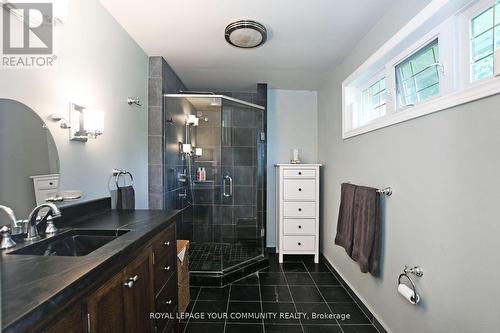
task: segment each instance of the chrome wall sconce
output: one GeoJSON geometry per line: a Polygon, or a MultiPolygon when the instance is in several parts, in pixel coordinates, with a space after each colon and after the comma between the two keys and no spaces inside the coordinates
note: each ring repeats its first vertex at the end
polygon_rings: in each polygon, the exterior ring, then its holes
{"type": "Polygon", "coordinates": [[[63,129],[70,129],[71,126],[70,125],[69,121],[65,118],[58,114],[52,114],[50,117],[50,119],[56,122],[59,122],[60,128],[63,129]]]}
{"type": "Polygon", "coordinates": [[[104,133],[104,114],[101,110],[86,108],[71,102],[69,113],[69,120],[70,140],[75,141],[86,142],[90,139],[96,139],[104,133]]]}

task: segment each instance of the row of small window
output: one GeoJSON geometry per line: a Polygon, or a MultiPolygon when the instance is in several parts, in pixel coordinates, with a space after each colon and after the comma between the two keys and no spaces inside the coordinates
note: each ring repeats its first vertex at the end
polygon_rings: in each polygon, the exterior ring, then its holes
{"type": "MultiPolygon", "coordinates": [[[[439,95],[440,71],[443,69],[439,61],[439,40],[436,38],[395,66],[396,88],[396,110],[401,110],[407,107],[412,106],[439,95]]],[[[500,47],[500,1],[470,19],[470,69],[472,82],[494,76],[494,51],[500,47]]],[[[383,77],[362,91],[361,109],[354,122],[354,127],[358,127],[366,124],[375,119],[385,116],[387,111],[386,103],[388,92],[386,88],[386,78],[383,77]]]]}

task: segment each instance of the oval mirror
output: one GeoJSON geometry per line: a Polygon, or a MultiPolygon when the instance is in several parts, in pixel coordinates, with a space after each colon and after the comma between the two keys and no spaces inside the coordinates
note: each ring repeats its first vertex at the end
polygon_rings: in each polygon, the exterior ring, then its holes
{"type": "MultiPolygon", "coordinates": [[[[18,218],[26,218],[32,209],[48,197],[57,195],[59,179],[59,159],[57,149],[53,138],[45,123],[32,109],[17,101],[8,99],[0,99],[0,205],[4,205],[13,209],[18,218]]],[[[0,218],[1,225],[11,224],[3,214],[0,218]]]]}

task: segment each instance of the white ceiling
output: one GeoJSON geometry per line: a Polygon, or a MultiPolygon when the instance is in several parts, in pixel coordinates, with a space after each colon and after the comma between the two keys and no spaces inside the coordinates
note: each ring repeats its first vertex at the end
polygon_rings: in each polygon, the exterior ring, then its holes
{"type": "Polygon", "coordinates": [[[189,89],[206,89],[214,91],[253,91],[257,82],[269,83],[270,88],[315,90],[319,88],[324,72],[336,66],[381,17],[393,0],[188,0],[100,0],[107,9],[149,55],[161,55],[166,59],[189,89]],[[250,19],[258,21],[266,26],[269,36],[266,45],[250,50],[238,49],[227,44],[224,38],[224,29],[227,24],[238,19],[250,19]]]}

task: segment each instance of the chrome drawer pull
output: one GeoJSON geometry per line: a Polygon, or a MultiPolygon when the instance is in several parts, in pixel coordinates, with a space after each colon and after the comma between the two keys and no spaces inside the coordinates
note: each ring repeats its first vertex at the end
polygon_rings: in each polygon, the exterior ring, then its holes
{"type": "Polygon", "coordinates": [[[170,271],[171,267],[170,266],[166,266],[162,268],[164,269],[162,270],[166,271],[170,271]]]}
{"type": "Polygon", "coordinates": [[[167,241],[165,242],[164,243],[165,246],[170,246],[170,241],[167,241]]]}
{"type": "Polygon", "coordinates": [[[173,304],[172,303],[172,300],[167,300],[169,301],[165,301],[164,304],[169,305],[173,304]]]}
{"type": "Polygon", "coordinates": [[[125,282],[123,285],[126,287],[131,288],[133,287],[135,282],[138,280],[138,276],[136,274],[134,277],[130,277],[128,282],[125,282]]]}

